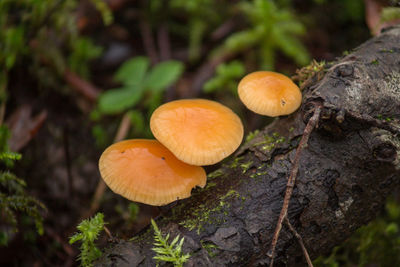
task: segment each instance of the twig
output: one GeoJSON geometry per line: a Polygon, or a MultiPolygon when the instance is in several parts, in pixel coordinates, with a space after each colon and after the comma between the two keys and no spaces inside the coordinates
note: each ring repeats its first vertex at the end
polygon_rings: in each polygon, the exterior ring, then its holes
{"type": "Polygon", "coordinates": [[[315,104],[315,109],[313,115],[308,122],[304,130],[303,135],[297,148],[292,168],[290,175],[288,179],[286,190],[282,208],[280,213],[276,227],[271,244],[271,247],[267,254],[271,259],[269,267],[273,267],[276,246],[282,226],[283,221],[287,215],[290,200],[293,190],[295,184],[296,178],[298,172],[301,153],[306,146],[309,138],[320,117],[321,109],[322,108],[320,104],[315,104]]]}
{"type": "Polygon", "coordinates": [[[56,231],[51,228],[46,226],[45,229],[45,233],[61,245],[64,251],[68,256],[72,256],[75,257],[76,253],[75,254],[74,249],[71,245],[64,241],[64,237],[63,239],[56,231]]]}
{"type": "Polygon", "coordinates": [[[73,186],[73,178],[71,170],[71,161],[69,143],[69,133],[68,126],[66,126],[65,128],[64,126],[63,136],[64,152],[66,160],[66,164],[68,180],[68,193],[69,197],[73,197],[74,193],[73,186]]]}
{"type": "Polygon", "coordinates": [[[113,237],[109,229],[105,226],[103,226],[103,228],[110,240],[113,240],[113,237]]]}
{"type": "Polygon", "coordinates": [[[143,40],[143,44],[147,54],[150,58],[151,62],[154,64],[158,63],[158,55],[155,46],[154,37],[153,39],[151,28],[148,22],[144,20],[143,20],[139,23],[141,35],[143,40]]]}
{"type": "Polygon", "coordinates": [[[99,89],[92,84],[87,81],[83,79],[73,72],[67,69],[66,69],[64,73],[64,78],[69,85],[73,88],[79,93],[81,94],[89,100],[93,102],[95,102],[97,98],[100,93],[100,89],[99,89]]]}
{"type": "Polygon", "coordinates": [[[289,229],[297,239],[300,245],[306,260],[309,267],[313,267],[313,265],[303,241],[302,238],[291,224],[288,218],[286,216],[285,218],[285,222],[289,229]]]}
{"type": "MultiPolygon", "coordinates": [[[[1,76],[0,74],[0,93],[3,93],[1,94],[6,95],[7,85],[7,73],[5,70],[1,76]]],[[[3,99],[1,103],[0,104],[0,127],[3,123],[5,114],[6,104],[6,99],[3,99]]]]}
{"type": "Polygon", "coordinates": [[[6,101],[4,100],[0,105],[0,127],[3,124],[4,116],[5,115],[6,101]]]}
{"type": "Polygon", "coordinates": [[[186,96],[188,97],[197,97],[201,92],[204,84],[207,80],[211,78],[214,73],[217,66],[222,63],[225,62],[234,56],[235,55],[230,53],[226,52],[228,53],[223,53],[217,56],[212,58],[206,62],[201,65],[198,69],[193,79],[191,89],[192,87],[192,90],[191,95],[186,96]]]}
{"type": "Polygon", "coordinates": [[[160,58],[162,60],[169,60],[171,57],[171,51],[169,35],[168,29],[167,25],[163,24],[165,25],[161,25],[157,33],[157,38],[159,50],[160,58]]]}
{"type": "Polygon", "coordinates": [[[29,105],[23,105],[19,107],[18,106],[17,110],[10,115],[7,120],[6,123],[9,128],[11,132],[11,136],[8,142],[9,148],[13,151],[17,152],[27,145],[30,140],[34,138],[34,137],[42,126],[47,118],[47,111],[42,111],[36,116],[32,117],[32,107],[29,105]]]}
{"type": "Polygon", "coordinates": [[[233,18],[225,22],[216,29],[211,33],[211,39],[214,41],[218,41],[222,39],[231,33],[234,29],[236,25],[236,21],[235,18],[233,18]]]}
{"type": "MultiPolygon", "coordinates": [[[[84,216],[82,217],[86,218],[92,216],[98,209],[100,205],[101,199],[105,191],[106,187],[106,186],[105,182],[101,179],[100,179],[97,185],[94,196],[92,200],[91,206],[89,212],[84,216]]],[[[131,123],[129,115],[126,113],[123,117],[119,126],[119,128],[116,135],[114,139],[114,143],[120,141],[125,138],[129,130],[131,123]]]]}

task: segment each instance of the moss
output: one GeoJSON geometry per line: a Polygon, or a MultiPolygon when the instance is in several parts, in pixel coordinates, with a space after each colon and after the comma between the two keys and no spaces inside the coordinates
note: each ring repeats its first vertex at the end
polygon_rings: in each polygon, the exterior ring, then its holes
{"type": "Polygon", "coordinates": [[[207,176],[209,179],[213,179],[221,176],[224,174],[222,170],[220,169],[217,170],[208,174],[207,176]]]}
{"type": "Polygon", "coordinates": [[[392,49],[381,49],[380,52],[389,53],[394,53],[394,50],[392,49]]]}
{"type": "Polygon", "coordinates": [[[152,235],[152,229],[149,227],[143,234],[137,235],[129,239],[129,241],[135,242],[136,243],[140,243],[144,240],[150,241],[149,240],[151,239],[148,237],[152,235]]]}
{"type": "Polygon", "coordinates": [[[211,182],[207,183],[207,184],[205,189],[209,189],[216,186],[217,184],[214,182],[211,182]]]}
{"type": "MultiPolygon", "coordinates": [[[[228,210],[230,206],[230,203],[226,201],[229,198],[240,198],[240,194],[234,190],[229,190],[225,195],[219,198],[219,203],[215,206],[210,208],[204,204],[199,205],[198,207],[190,211],[189,211],[191,218],[185,220],[179,223],[182,226],[190,231],[196,229],[197,229],[197,234],[200,234],[206,224],[220,224],[226,221],[225,216],[228,216],[228,210]],[[222,212],[224,216],[223,217],[217,216],[213,216],[220,212],[222,212]]],[[[242,196],[241,199],[243,201],[246,199],[242,196]]]]}
{"type": "Polygon", "coordinates": [[[253,161],[249,161],[249,162],[241,164],[240,165],[241,169],[242,167],[242,172],[243,174],[247,172],[247,171],[251,166],[253,163],[253,161]]]}
{"type": "Polygon", "coordinates": [[[375,59],[371,61],[370,64],[375,65],[379,65],[379,61],[376,59],[375,59]]]}
{"type": "Polygon", "coordinates": [[[239,165],[239,161],[243,159],[243,157],[238,157],[236,158],[235,158],[229,167],[233,169],[238,167],[239,165]]]}
{"type": "Polygon", "coordinates": [[[257,181],[261,180],[261,176],[263,176],[267,174],[269,172],[267,171],[262,171],[264,172],[260,172],[252,173],[254,174],[250,175],[250,178],[255,179],[257,179],[257,181]]]}
{"type": "Polygon", "coordinates": [[[268,135],[264,137],[264,140],[260,142],[254,144],[254,146],[261,146],[261,149],[266,152],[270,151],[275,148],[277,144],[280,144],[285,142],[286,140],[286,138],[282,136],[279,135],[279,133],[275,132],[272,135],[268,136],[268,135]]]}
{"type": "Polygon", "coordinates": [[[254,137],[256,137],[259,133],[261,131],[257,130],[254,130],[256,131],[251,132],[246,136],[245,141],[247,143],[254,139],[254,137]]]}
{"type": "Polygon", "coordinates": [[[202,247],[205,249],[210,257],[211,258],[215,257],[218,253],[219,247],[213,243],[211,242],[201,240],[200,242],[202,247]]]}
{"type": "Polygon", "coordinates": [[[304,67],[299,70],[296,71],[296,75],[292,77],[293,79],[294,80],[299,82],[300,86],[302,86],[305,81],[306,81],[315,75],[317,75],[319,81],[320,77],[319,73],[323,73],[326,64],[324,61],[318,62],[314,60],[308,66],[304,67]]]}

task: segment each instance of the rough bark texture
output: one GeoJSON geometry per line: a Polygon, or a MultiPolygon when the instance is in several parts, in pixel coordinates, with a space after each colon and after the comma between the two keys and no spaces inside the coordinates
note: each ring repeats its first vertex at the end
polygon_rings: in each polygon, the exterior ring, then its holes
{"type": "MultiPolygon", "coordinates": [[[[196,190],[190,199],[182,201],[157,222],[163,233],[170,233],[171,239],[178,234],[184,238],[184,252],[192,254],[185,266],[262,266],[270,263],[267,254],[282,204],[288,175],[296,148],[315,101],[323,104],[322,116],[317,129],[312,133],[307,147],[302,154],[296,185],[290,203],[288,214],[291,223],[301,235],[312,259],[329,251],[344,240],[356,229],[374,218],[384,204],[386,196],[398,186],[400,179],[400,125],[400,27],[390,29],[354,50],[351,54],[326,68],[323,79],[313,81],[303,92],[303,104],[301,109],[291,116],[279,119],[264,129],[252,140],[243,146],[232,161],[227,163],[219,170],[210,175],[206,189],[196,190]]],[[[131,242],[120,242],[112,245],[98,262],[96,266],[154,266],[153,231],[148,229],[131,242]]],[[[295,238],[284,225],[277,247],[275,266],[304,266],[303,254],[295,238]]]]}

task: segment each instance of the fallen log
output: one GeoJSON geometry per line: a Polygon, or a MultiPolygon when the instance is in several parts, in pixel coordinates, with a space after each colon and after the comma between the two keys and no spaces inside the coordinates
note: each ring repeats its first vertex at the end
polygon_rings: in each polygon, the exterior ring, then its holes
{"type": "MultiPolygon", "coordinates": [[[[316,128],[311,134],[307,147],[302,151],[297,178],[288,210],[288,220],[300,235],[312,259],[329,251],[348,237],[358,228],[374,218],[384,205],[386,197],[399,186],[400,176],[400,26],[387,29],[377,37],[373,38],[336,62],[324,65],[323,74],[311,77],[303,91],[303,103],[301,109],[291,116],[280,118],[257,134],[255,138],[244,144],[233,159],[208,176],[208,183],[205,189],[194,190],[192,198],[182,201],[156,222],[163,234],[170,233],[170,241],[177,235],[184,237],[183,252],[191,255],[185,266],[267,266],[271,259],[267,256],[278,217],[282,207],[288,177],[296,150],[306,124],[310,118],[315,104],[321,105],[321,115],[316,128]]],[[[111,245],[97,262],[95,266],[156,266],[154,247],[153,230],[149,228],[130,241],[121,241],[111,245]]],[[[294,234],[284,224],[276,248],[275,266],[305,266],[303,253],[294,234]]]]}

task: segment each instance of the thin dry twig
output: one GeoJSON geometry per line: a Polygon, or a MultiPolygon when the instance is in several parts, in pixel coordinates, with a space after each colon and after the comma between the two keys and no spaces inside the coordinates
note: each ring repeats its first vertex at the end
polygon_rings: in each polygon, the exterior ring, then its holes
{"type": "Polygon", "coordinates": [[[32,107],[29,105],[23,105],[19,107],[18,106],[17,110],[10,115],[7,120],[6,123],[10,130],[11,136],[8,142],[10,149],[17,152],[19,151],[28,144],[30,140],[32,140],[44,123],[47,118],[47,111],[42,111],[38,114],[36,116],[32,116],[32,107]]]}
{"type": "Polygon", "coordinates": [[[288,209],[289,204],[295,183],[299,167],[299,164],[301,153],[306,146],[310,136],[318,121],[320,117],[321,111],[322,108],[320,104],[315,104],[314,114],[313,115],[308,122],[304,130],[303,135],[297,148],[291,172],[287,183],[285,195],[282,208],[278,220],[271,244],[271,247],[267,254],[271,259],[269,267],[273,267],[276,246],[282,226],[282,224],[287,215],[288,209]]]}
{"type": "MultiPolygon", "coordinates": [[[[97,185],[94,196],[92,200],[91,206],[89,212],[84,216],[82,217],[86,218],[92,216],[99,208],[101,201],[101,199],[104,194],[106,187],[106,186],[105,182],[101,179],[100,179],[97,185]]],[[[129,115],[126,113],[123,117],[119,126],[119,128],[116,135],[114,139],[114,142],[118,142],[124,139],[128,133],[129,129],[131,125],[131,121],[129,115]]]]}
{"type": "Polygon", "coordinates": [[[150,25],[147,21],[143,20],[139,23],[141,35],[143,40],[143,44],[146,51],[146,53],[149,57],[152,63],[154,64],[158,63],[159,59],[158,54],[156,50],[155,43],[152,33],[150,25]]]}
{"type": "Polygon", "coordinates": [[[313,267],[313,265],[308,253],[308,252],[305,246],[301,236],[298,233],[292,225],[287,217],[285,217],[285,222],[289,229],[293,234],[296,238],[298,240],[299,244],[300,245],[306,260],[309,267],[313,267]]]}
{"type": "Polygon", "coordinates": [[[3,123],[4,117],[5,115],[6,101],[3,101],[0,105],[0,127],[3,123]]]}
{"type": "Polygon", "coordinates": [[[98,97],[100,93],[100,89],[99,89],[89,82],[85,80],[80,77],[75,73],[67,69],[66,69],[64,73],[64,78],[69,85],[79,93],[85,97],[89,100],[93,102],[95,102],[98,97]]]}
{"type": "Polygon", "coordinates": [[[103,226],[103,228],[110,240],[113,240],[113,237],[110,230],[105,226],[103,226]]]}
{"type": "Polygon", "coordinates": [[[73,185],[73,177],[71,169],[71,159],[70,155],[69,138],[69,131],[67,125],[65,128],[64,126],[63,137],[64,152],[66,167],[67,171],[68,183],[68,196],[72,198],[74,194],[73,185]]]}
{"type": "Polygon", "coordinates": [[[64,237],[63,239],[55,230],[50,227],[45,226],[45,233],[50,237],[61,245],[64,251],[68,256],[75,257],[76,254],[73,247],[71,245],[64,241],[64,237]]]}
{"type": "Polygon", "coordinates": [[[167,25],[164,24],[163,26],[162,24],[157,32],[157,38],[159,50],[160,58],[162,61],[167,60],[169,60],[171,57],[171,47],[170,42],[169,33],[167,25]]]}

